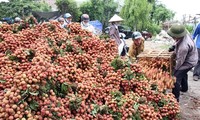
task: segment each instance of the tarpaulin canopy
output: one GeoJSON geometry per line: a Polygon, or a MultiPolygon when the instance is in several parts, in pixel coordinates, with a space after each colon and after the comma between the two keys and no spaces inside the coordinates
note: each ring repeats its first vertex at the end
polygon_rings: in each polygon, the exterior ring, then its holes
{"type": "Polygon", "coordinates": [[[95,27],[97,29],[101,31],[102,31],[103,27],[102,23],[100,21],[96,20],[94,21],[90,21],[89,23],[95,27]]]}
{"type": "Polygon", "coordinates": [[[14,19],[13,19],[9,17],[5,17],[7,18],[2,18],[1,21],[6,22],[9,24],[10,24],[14,23],[14,19]]]}
{"type": "Polygon", "coordinates": [[[32,13],[34,17],[36,17],[38,19],[45,19],[49,20],[50,19],[59,17],[61,14],[59,11],[47,12],[41,12],[33,11],[32,13]]]}
{"type": "Polygon", "coordinates": [[[103,26],[101,22],[97,20],[93,21],[89,21],[90,24],[95,28],[96,34],[97,35],[101,35],[102,33],[103,26]]]}

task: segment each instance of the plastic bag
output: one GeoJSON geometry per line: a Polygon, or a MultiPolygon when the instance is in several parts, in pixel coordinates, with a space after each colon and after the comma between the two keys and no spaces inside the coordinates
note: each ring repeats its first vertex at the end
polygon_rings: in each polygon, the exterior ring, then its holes
{"type": "Polygon", "coordinates": [[[121,42],[121,43],[118,47],[118,52],[119,56],[120,56],[123,50],[125,44],[123,43],[125,42],[121,42]]]}

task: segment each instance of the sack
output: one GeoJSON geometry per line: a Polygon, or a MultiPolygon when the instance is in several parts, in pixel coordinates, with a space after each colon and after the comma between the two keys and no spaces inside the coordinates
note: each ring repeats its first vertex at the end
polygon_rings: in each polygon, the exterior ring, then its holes
{"type": "Polygon", "coordinates": [[[122,52],[124,47],[124,42],[120,42],[122,43],[118,46],[118,53],[120,56],[122,52]]]}
{"type": "Polygon", "coordinates": [[[129,47],[125,46],[123,49],[123,50],[121,54],[121,56],[125,56],[127,53],[129,49],[129,47]]]}

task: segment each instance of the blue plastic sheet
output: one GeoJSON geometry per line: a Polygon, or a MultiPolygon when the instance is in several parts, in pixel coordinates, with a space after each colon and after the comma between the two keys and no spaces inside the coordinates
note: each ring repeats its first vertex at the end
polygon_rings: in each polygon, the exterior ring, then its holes
{"type": "Polygon", "coordinates": [[[94,21],[90,21],[89,23],[95,27],[97,29],[102,31],[103,27],[102,23],[100,21],[96,20],[94,21]]]}

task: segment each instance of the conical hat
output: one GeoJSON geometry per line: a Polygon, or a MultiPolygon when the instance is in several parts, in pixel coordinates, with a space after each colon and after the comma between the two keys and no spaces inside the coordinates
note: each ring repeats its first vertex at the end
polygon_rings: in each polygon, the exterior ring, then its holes
{"type": "Polygon", "coordinates": [[[108,21],[111,22],[123,21],[123,19],[116,14],[108,21]]]}

